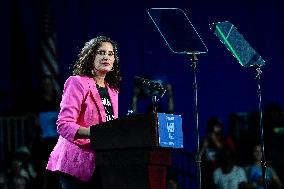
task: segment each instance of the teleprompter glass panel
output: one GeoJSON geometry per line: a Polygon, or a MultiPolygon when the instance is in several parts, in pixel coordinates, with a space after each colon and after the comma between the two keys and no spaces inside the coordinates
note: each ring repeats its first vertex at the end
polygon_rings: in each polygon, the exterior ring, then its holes
{"type": "Polygon", "coordinates": [[[239,33],[237,29],[233,24],[228,21],[224,21],[224,22],[213,23],[209,25],[210,28],[219,39],[226,47],[238,61],[242,66],[246,67],[255,66],[260,66],[258,67],[265,65],[265,61],[262,58],[250,45],[245,39],[242,34],[239,33]]]}
{"type": "Polygon", "coordinates": [[[196,54],[207,53],[207,48],[196,30],[183,10],[176,8],[151,8],[147,10],[148,14],[153,22],[166,43],[172,52],[180,54],[191,54],[195,53],[196,54]]]}

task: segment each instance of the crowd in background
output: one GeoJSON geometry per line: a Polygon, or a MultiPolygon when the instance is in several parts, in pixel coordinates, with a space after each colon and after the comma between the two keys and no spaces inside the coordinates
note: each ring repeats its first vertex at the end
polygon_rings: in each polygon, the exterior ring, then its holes
{"type": "Polygon", "coordinates": [[[260,121],[258,118],[257,113],[248,113],[242,116],[232,113],[228,132],[224,132],[224,126],[221,120],[217,117],[208,118],[206,134],[202,142],[200,153],[202,158],[202,170],[203,188],[208,189],[263,189],[267,188],[272,189],[279,189],[283,188],[283,163],[282,163],[276,159],[283,157],[283,144],[283,134],[279,131],[284,128],[284,124],[282,108],[278,104],[270,103],[265,110],[263,120],[263,135],[261,135],[260,121]]]}

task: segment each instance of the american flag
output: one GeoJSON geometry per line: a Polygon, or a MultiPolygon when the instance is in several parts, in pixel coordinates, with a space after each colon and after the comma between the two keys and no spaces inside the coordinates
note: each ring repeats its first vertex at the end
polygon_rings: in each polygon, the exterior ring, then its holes
{"type": "Polygon", "coordinates": [[[55,34],[53,30],[53,25],[51,11],[49,3],[49,0],[43,0],[41,6],[40,33],[40,53],[41,75],[44,76],[49,76],[52,80],[55,89],[57,93],[57,95],[60,95],[61,91],[59,83],[59,72],[58,59],[56,46],[55,41],[55,34]]]}

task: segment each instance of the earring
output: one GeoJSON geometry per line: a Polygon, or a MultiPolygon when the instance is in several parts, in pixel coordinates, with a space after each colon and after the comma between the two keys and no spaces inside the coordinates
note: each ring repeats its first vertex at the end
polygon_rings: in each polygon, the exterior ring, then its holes
{"type": "Polygon", "coordinates": [[[91,74],[94,76],[96,76],[94,69],[93,71],[92,69],[91,74]]]}

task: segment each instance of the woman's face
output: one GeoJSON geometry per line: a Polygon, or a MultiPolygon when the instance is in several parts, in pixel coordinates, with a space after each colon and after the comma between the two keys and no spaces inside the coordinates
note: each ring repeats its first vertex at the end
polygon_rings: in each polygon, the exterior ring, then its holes
{"type": "Polygon", "coordinates": [[[254,147],[253,154],[256,161],[261,161],[262,158],[262,154],[261,147],[262,146],[258,145],[254,147]]]}
{"type": "Polygon", "coordinates": [[[96,53],[93,65],[96,75],[104,75],[110,71],[112,70],[115,59],[114,53],[113,46],[110,42],[102,42],[101,45],[96,52],[96,53]]]}
{"type": "Polygon", "coordinates": [[[214,126],[213,131],[215,134],[220,134],[221,135],[223,131],[222,128],[222,126],[221,126],[217,124],[217,125],[214,126]]]}

